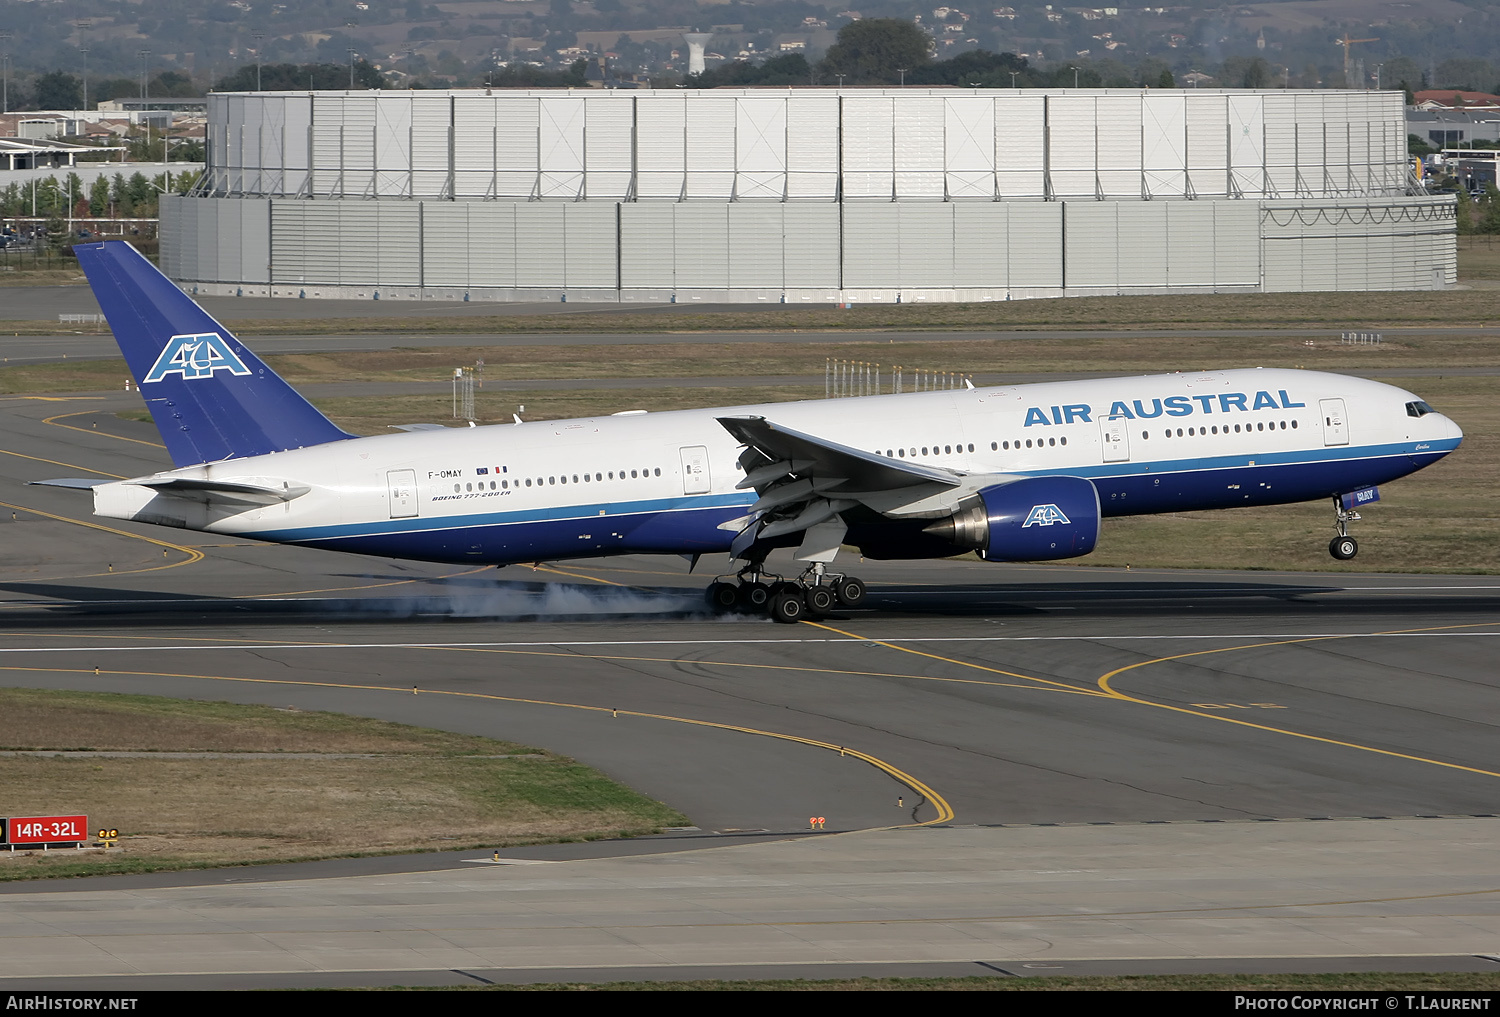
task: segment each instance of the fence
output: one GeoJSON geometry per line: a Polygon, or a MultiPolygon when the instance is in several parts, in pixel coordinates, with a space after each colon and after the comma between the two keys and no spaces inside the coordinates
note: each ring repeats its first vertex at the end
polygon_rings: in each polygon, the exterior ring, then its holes
{"type": "Polygon", "coordinates": [[[889,394],[912,392],[973,388],[972,376],[963,373],[904,368],[896,364],[883,376],[881,364],[828,358],[825,362],[825,398],[839,398],[886,394],[883,379],[889,384],[889,394]]]}

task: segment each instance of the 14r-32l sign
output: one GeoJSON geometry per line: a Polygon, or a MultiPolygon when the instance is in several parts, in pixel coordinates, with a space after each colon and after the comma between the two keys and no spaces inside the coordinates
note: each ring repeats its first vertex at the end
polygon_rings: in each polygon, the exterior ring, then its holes
{"type": "Polygon", "coordinates": [[[89,828],[86,815],[56,816],[11,818],[4,820],[0,827],[3,838],[0,842],[15,845],[75,843],[87,840],[89,828]]]}

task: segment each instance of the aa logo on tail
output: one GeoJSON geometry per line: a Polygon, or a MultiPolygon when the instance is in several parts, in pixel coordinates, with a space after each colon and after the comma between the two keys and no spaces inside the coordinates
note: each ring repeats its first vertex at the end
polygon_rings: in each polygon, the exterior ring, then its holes
{"type": "Polygon", "coordinates": [[[252,373],[233,350],[225,339],[217,333],[173,336],[142,381],[146,383],[158,382],[173,374],[179,374],[186,380],[210,378],[217,371],[227,371],[236,376],[248,375],[252,373]]]}
{"type": "Polygon", "coordinates": [[[1057,505],[1049,503],[1032,507],[1022,525],[1023,529],[1035,525],[1048,526],[1058,523],[1070,524],[1070,520],[1060,509],[1057,505]]]}

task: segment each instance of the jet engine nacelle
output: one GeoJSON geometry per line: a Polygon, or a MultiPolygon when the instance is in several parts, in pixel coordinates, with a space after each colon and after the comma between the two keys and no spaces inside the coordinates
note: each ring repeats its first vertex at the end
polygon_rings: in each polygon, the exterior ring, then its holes
{"type": "Polygon", "coordinates": [[[1089,480],[1072,477],[1035,477],[983,489],[960,505],[954,514],[929,526],[923,531],[979,553],[982,558],[992,561],[1043,561],[1070,558],[1090,554],[1097,543],[1100,524],[1100,510],[1097,490],[1089,480]]]}

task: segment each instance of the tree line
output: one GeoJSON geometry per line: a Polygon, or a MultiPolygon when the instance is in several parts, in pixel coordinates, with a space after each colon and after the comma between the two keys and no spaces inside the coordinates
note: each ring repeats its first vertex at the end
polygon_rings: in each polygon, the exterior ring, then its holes
{"type": "MultiPolygon", "coordinates": [[[[77,173],[69,173],[60,179],[55,176],[10,185],[0,190],[0,218],[39,217],[60,220],[54,225],[49,224],[49,232],[62,228],[61,219],[157,218],[160,194],[168,192],[168,177],[165,173],[149,178],[137,171],[127,178],[122,172],[109,177],[102,174],[87,186],[77,173]]],[[[186,193],[197,180],[197,172],[171,174],[170,193],[186,193]]]]}
{"type": "Polygon", "coordinates": [[[855,20],[841,29],[821,61],[809,62],[802,53],[787,53],[756,65],[746,61],[733,62],[685,79],[690,87],[826,85],[837,84],[852,86],[885,85],[945,86],[992,88],[1027,87],[1177,87],[1172,71],[1161,61],[1146,61],[1124,81],[1107,78],[1104,70],[1087,61],[1042,70],[1016,54],[971,49],[946,60],[935,60],[933,38],[909,21],[892,18],[855,20]]]}

